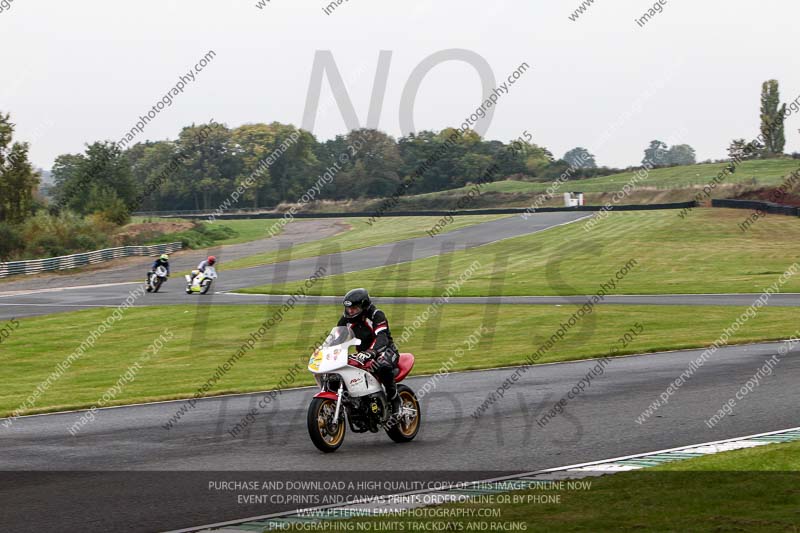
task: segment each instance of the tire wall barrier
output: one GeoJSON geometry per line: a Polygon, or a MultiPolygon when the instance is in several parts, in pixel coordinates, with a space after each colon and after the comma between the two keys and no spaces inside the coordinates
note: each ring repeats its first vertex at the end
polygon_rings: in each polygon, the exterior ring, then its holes
{"type": "Polygon", "coordinates": [[[768,202],[746,200],[712,199],[712,207],[731,208],[746,209],[754,211],[760,211],[765,213],[776,214],[791,216],[800,216],[800,207],[789,206],[768,202]]]}
{"type": "MultiPolygon", "coordinates": [[[[606,207],[602,205],[588,205],[573,207],[563,207],[539,208],[532,210],[525,208],[492,208],[469,210],[388,211],[380,215],[373,211],[363,212],[331,212],[309,213],[294,213],[293,218],[367,218],[375,216],[382,217],[441,216],[514,214],[550,212],[562,212],[581,211],[590,212],[603,210],[624,211],[675,209],[693,208],[698,204],[693,201],[677,203],[620,205],[606,207]]],[[[213,216],[217,220],[232,219],[275,219],[284,218],[285,213],[273,212],[271,213],[236,213],[217,215],[213,216]]],[[[174,216],[181,218],[198,220],[210,217],[212,213],[202,214],[186,214],[179,212],[174,212],[162,217],[174,216]]],[[[133,214],[139,216],[138,212],[133,214]]]]}
{"type": "Polygon", "coordinates": [[[83,253],[44,259],[0,263],[0,278],[21,274],[34,274],[42,272],[65,270],[131,256],[151,256],[174,252],[182,249],[182,242],[171,243],[148,246],[127,246],[100,250],[83,253]]]}

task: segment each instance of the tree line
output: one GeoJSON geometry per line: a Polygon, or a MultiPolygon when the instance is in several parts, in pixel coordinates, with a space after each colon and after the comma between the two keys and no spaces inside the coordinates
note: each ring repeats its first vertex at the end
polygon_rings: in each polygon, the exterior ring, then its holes
{"type": "MultiPolygon", "coordinates": [[[[8,114],[0,114],[0,222],[19,224],[39,209],[54,215],[67,211],[81,216],[96,214],[117,225],[125,223],[133,211],[214,210],[223,205],[235,207],[268,207],[297,202],[322,175],[336,167],[336,177],[316,194],[314,199],[345,200],[388,197],[400,190],[409,195],[459,188],[478,181],[488,168],[494,168],[496,179],[550,182],[567,172],[571,179],[582,179],[616,173],[626,169],[600,167],[587,148],[575,147],[558,159],[546,147],[536,144],[529,132],[510,142],[484,139],[474,132],[446,128],[441,131],[423,131],[396,139],[376,129],[360,129],[321,142],[312,133],[279,122],[248,124],[233,128],[213,121],[184,127],[176,139],[141,142],[126,149],[111,141],[99,141],[88,145],[83,153],[60,155],[51,170],[55,183],[44,198],[35,196],[40,179],[28,160],[28,144],[13,141],[14,126],[8,114]]],[[[798,101],[781,105],[778,82],[773,79],[763,83],[761,101],[761,144],[735,140],[729,149],[733,158],[775,157],[785,149],[784,119],[798,109],[798,101]]],[[[685,143],[670,147],[658,139],[646,146],[642,163],[657,167],[695,164],[695,150],[685,143]]]]}

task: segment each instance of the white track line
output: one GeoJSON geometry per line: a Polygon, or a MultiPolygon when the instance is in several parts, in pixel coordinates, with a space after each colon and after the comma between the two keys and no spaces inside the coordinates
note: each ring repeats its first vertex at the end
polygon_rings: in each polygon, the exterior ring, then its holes
{"type": "MultiPolygon", "coordinates": [[[[118,307],[120,304],[68,304],[46,303],[4,303],[0,302],[0,307],[7,306],[19,306],[46,307],[78,307],[82,308],[99,307],[118,307]]],[[[34,318],[32,317],[23,317],[26,318],[34,318]]]]}
{"type": "Polygon", "coordinates": [[[142,282],[120,282],[114,283],[77,286],[60,287],[41,289],[35,289],[18,291],[0,292],[0,297],[6,297],[21,296],[33,294],[38,294],[63,291],[68,290],[85,289],[94,288],[113,287],[132,284],[142,284],[142,282]]]}

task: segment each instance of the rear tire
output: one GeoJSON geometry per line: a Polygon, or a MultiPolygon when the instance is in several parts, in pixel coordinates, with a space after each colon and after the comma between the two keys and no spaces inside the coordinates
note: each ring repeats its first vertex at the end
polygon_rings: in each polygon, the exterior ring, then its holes
{"type": "Polygon", "coordinates": [[[307,418],[307,425],[310,437],[315,446],[321,451],[327,453],[335,452],[342,444],[344,440],[346,429],[343,413],[340,413],[340,418],[335,432],[330,431],[332,427],[330,423],[335,410],[336,402],[327,398],[314,398],[309,406],[307,418]]]}
{"type": "Polygon", "coordinates": [[[400,443],[410,442],[415,438],[420,428],[421,420],[421,412],[419,402],[415,394],[411,388],[402,384],[398,384],[397,388],[402,402],[401,413],[407,413],[400,417],[400,421],[391,425],[386,430],[387,435],[395,442],[400,443]]]}

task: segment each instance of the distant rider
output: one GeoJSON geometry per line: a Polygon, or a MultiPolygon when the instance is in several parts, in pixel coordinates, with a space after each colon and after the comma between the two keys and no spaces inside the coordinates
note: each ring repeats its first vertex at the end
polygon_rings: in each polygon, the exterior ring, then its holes
{"type": "Polygon", "coordinates": [[[346,294],[343,301],[344,309],[343,316],[339,319],[338,326],[345,326],[351,329],[356,337],[361,340],[362,351],[352,357],[360,363],[366,366],[378,379],[385,388],[387,396],[391,403],[393,415],[398,415],[401,407],[401,401],[397,391],[394,374],[399,358],[399,354],[391,335],[387,319],[384,312],[374,306],[371,301],[367,290],[363,288],[358,288],[350,291],[346,294]]]}
{"type": "Polygon", "coordinates": [[[204,273],[207,267],[211,266],[212,268],[216,262],[216,256],[210,256],[205,260],[201,261],[198,266],[197,269],[192,271],[192,281],[196,278],[199,273],[204,273]]]}
{"type": "Polygon", "coordinates": [[[171,275],[170,274],[169,257],[167,254],[162,254],[159,258],[155,260],[151,267],[151,270],[147,274],[147,284],[151,285],[153,275],[154,275],[156,270],[159,266],[163,266],[167,272],[167,276],[171,275]]]}

